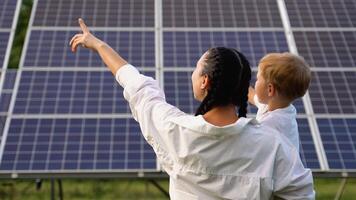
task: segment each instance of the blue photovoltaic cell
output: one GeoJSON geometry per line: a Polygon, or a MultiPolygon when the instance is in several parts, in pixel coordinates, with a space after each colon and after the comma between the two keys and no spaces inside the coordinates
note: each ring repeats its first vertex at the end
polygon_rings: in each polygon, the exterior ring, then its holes
{"type": "Polygon", "coordinates": [[[356,67],[356,32],[329,31],[324,31],[320,32],[294,32],[294,35],[299,54],[304,57],[309,64],[313,67],[356,67]]]}
{"type": "Polygon", "coordinates": [[[12,93],[7,93],[3,92],[0,97],[0,114],[3,113],[4,113],[4,114],[8,112],[9,107],[11,99],[12,93]]]}
{"type": "Polygon", "coordinates": [[[192,87],[191,76],[192,72],[165,72],[164,75],[164,89],[166,97],[167,102],[177,107],[184,112],[192,114],[195,114],[196,110],[199,106],[199,102],[196,100],[194,98],[192,87]]]}
{"type": "Polygon", "coordinates": [[[36,10],[35,18],[33,26],[71,26],[77,27],[78,25],[77,19],[80,17],[84,19],[89,26],[102,27],[154,27],[154,0],[80,0],[39,0],[36,10]]]}
{"type": "Polygon", "coordinates": [[[56,171],[79,170],[156,170],[156,159],[151,147],[145,141],[141,135],[139,126],[133,119],[12,119],[9,130],[0,167],[1,170],[15,170],[46,171],[51,170],[56,171]]]}
{"type": "Polygon", "coordinates": [[[0,67],[2,67],[3,66],[6,53],[8,43],[10,34],[9,32],[0,32],[0,42],[1,40],[0,45],[0,67]]]}
{"type": "Polygon", "coordinates": [[[329,165],[330,169],[343,169],[341,170],[350,169],[356,169],[356,119],[331,119],[317,119],[317,121],[327,158],[329,165]]]}
{"type": "Polygon", "coordinates": [[[356,114],[356,78],[356,72],[335,72],[313,72],[313,76],[309,91],[310,96],[313,108],[315,113],[328,114],[356,114]]]}
{"type": "Polygon", "coordinates": [[[7,69],[6,71],[4,84],[3,86],[3,90],[6,92],[8,90],[12,90],[14,87],[17,71],[13,69],[7,69]]]}
{"type": "Polygon", "coordinates": [[[267,0],[263,1],[257,0],[185,0],[164,0],[162,3],[162,10],[163,14],[162,18],[164,27],[240,27],[282,27],[282,24],[276,0],[267,0]]]}
{"type": "Polygon", "coordinates": [[[356,6],[356,2],[353,0],[319,0],[315,1],[305,0],[289,0],[285,1],[292,28],[293,27],[356,27],[356,12],[355,14],[356,6]]]}
{"type": "Polygon", "coordinates": [[[284,32],[268,32],[262,31],[264,32],[164,32],[163,35],[164,59],[164,67],[195,67],[197,62],[203,53],[211,47],[218,46],[223,46],[235,48],[243,53],[247,57],[250,62],[251,66],[256,67],[258,62],[266,53],[275,52],[284,52],[288,51],[288,47],[285,38],[284,32]]]}
{"type": "MultiPolygon", "coordinates": [[[[79,48],[78,53],[73,53],[69,45],[70,39],[78,32],[70,31],[47,31],[33,30],[31,33],[24,64],[25,67],[99,67],[104,65],[99,56],[95,53],[87,49],[79,48]]],[[[120,52],[121,56],[137,67],[155,67],[155,55],[154,32],[140,32],[136,31],[128,32],[100,31],[93,33],[99,38],[107,42],[114,49],[120,52]]]]}
{"type": "Polygon", "coordinates": [[[308,120],[304,118],[299,118],[297,119],[300,142],[300,155],[303,162],[304,166],[313,169],[320,169],[320,165],[318,160],[314,143],[311,134],[310,128],[308,122],[308,120]]]}
{"type": "MultiPolygon", "coordinates": [[[[89,71],[79,71],[75,72],[71,71],[23,71],[13,112],[15,114],[103,114],[126,113],[130,113],[127,102],[123,98],[122,89],[116,81],[113,75],[108,71],[99,72],[89,71]]],[[[146,74],[152,77],[155,72],[147,72],[146,74]]]]}
{"type": "MultiPolygon", "coordinates": [[[[0,0],[0,28],[11,28],[12,26],[13,21],[17,3],[19,1],[15,0],[0,0]]],[[[0,41],[3,41],[1,38],[0,41]]]]}

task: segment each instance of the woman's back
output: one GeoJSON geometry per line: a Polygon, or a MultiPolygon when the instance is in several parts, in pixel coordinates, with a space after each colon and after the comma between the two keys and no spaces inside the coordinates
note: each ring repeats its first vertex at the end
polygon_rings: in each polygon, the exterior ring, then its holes
{"type": "MultiPolygon", "coordinates": [[[[166,142],[171,142],[168,154],[172,155],[170,163],[174,166],[165,167],[171,178],[170,186],[170,191],[172,199],[191,199],[269,199],[273,191],[277,192],[281,196],[288,199],[288,194],[284,194],[283,188],[279,191],[273,190],[285,182],[293,182],[291,176],[286,176],[291,173],[291,169],[295,168],[304,169],[301,163],[295,162],[299,160],[297,152],[291,151],[292,147],[288,146],[281,141],[272,130],[262,127],[258,124],[253,119],[241,118],[233,124],[223,127],[217,127],[206,122],[202,116],[192,116],[186,115],[170,119],[171,124],[168,133],[169,137],[166,142]],[[282,168],[278,166],[279,160],[283,160],[281,164],[282,168]],[[285,178],[279,178],[281,174],[285,178]],[[289,152],[288,156],[285,155],[289,152]]],[[[305,187],[296,183],[295,188],[299,188],[299,195],[303,193],[307,196],[314,193],[307,190],[311,187],[305,187]]],[[[303,179],[309,180],[312,177],[310,171],[306,170],[303,179]]]]}

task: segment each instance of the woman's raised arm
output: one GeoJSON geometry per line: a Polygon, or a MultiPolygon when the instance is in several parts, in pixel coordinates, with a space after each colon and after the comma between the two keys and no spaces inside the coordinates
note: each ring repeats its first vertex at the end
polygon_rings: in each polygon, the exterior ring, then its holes
{"type": "Polygon", "coordinates": [[[79,24],[81,28],[82,32],[82,33],[74,35],[70,41],[70,45],[73,52],[76,52],[78,46],[80,45],[83,47],[94,50],[94,51],[99,52],[98,53],[103,61],[107,66],[113,74],[115,76],[118,69],[128,63],[127,62],[127,61],[120,56],[116,51],[112,49],[109,45],[97,38],[92,34],[90,32],[88,28],[85,24],[83,20],[79,17],[79,24]]]}

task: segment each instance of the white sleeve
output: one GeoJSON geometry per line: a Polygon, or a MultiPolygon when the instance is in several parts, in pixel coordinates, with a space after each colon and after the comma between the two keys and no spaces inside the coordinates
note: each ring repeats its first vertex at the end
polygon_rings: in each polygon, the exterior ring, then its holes
{"type": "Polygon", "coordinates": [[[124,88],[124,97],[128,102],[134,119],[139,122],[142,133],[144,137],[153,148],[163,168],[169,173],[169,168],[172,164],[172,158],[170,158],[171,153],[169,153],[170,148],[167,147],[173,143],[170,141],[173,137],[168,136],[171,123],[169,121],[170,118],[184,115],[186,114],[177,108],[171,105],[166,102],[164,92],[158,87],[158,82],[151,78],[140,74],[136,68],[128,64],[119,69],[116,74],[116,79],[120,85],[124,88]]]}
{"type": "Polygon", "coordinates": [[[276,161],[274,173],[273,177],[274,181],[274,195],[280,198],[284,199],[288,199],[311,200],[315,199],[315,192],[313,186],[313,179],[312,174],[310,169],[305,169],[300,159],[298,152],[294,149],[290,150],[290,149],[285,148],[281,145],[278,151],[276,161]],[[287,160],[284,158],[290,158],[287,160]]]}

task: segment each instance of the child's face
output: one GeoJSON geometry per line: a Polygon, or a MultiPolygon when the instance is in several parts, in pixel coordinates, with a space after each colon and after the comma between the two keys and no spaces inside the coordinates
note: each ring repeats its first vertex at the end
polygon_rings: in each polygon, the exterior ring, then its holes
{"type": "Polygon", "coordinates": [[[268,102],[268,84],[262,75],[261,69],[259,66],[258,70],[257,77],[255,84],[255,92],[258,98],[259,102],[264,103],[262,104],[267,104],[268,102]]]}

